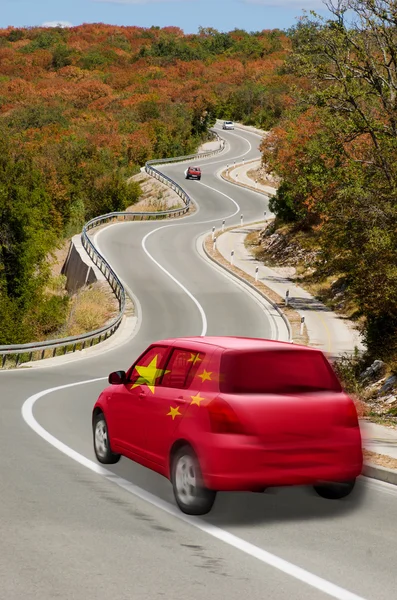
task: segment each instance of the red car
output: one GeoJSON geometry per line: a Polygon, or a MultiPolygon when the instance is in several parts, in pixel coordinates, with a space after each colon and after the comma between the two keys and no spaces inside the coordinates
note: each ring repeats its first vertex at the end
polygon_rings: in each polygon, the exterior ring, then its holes
{"type": "Polygon", "coordinates": [[[320,350],[271,340],[230,337],[192,337],[162,340],[149,346],[127,372],[119,371],[109,375],[110,386],[101,393],[94,407],[92,421],[95,453],[100,463],[107,464],[117,463],[122,455],[163,475],[171,480],[177,505],[187,514],[206,514],[211,510],[217,491],[247,491],[262,492],[268,486],[312,485],[320,496],[330,499],[343,498],[351,492],[363,466],[362,442],[355,404],[344,392],[330,364],[320,350]]]}
{"type": "Polygon", "coordinates": [[[186,175],[186,179],[194,179],[201,180],[201,168],[199,167],[189,167],[187,170],[186,175]]]}

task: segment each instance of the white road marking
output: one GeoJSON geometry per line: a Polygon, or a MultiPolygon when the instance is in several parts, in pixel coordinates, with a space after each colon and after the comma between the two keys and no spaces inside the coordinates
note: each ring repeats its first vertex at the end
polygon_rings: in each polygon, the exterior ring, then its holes
{"type": "Polygon", "coordinates": [[[159,268],[175,283],[185,292],[194,303],[199,310],[202,321],[202,332],[198,335],[205,336],[206,334],[208,325],[206,315],[202,306],[192,293],[165,268],[150,254],[146,247],[146,240],[152,235],[157,232],[170,226],[171,225],[166,225],[151,231],[145,235],[141,243],[143,249],[145,253],[154,264],[159,268]]]}
{"type": "Polygon", "coordinates": [[[365,600],[365,599],[313,574],[308,571],[238,537],[222,529],[212,525],[197,517],[191,517],[181,512],[174,506],[108,470],[74,450],[53,436],[38,423],[33,414],[33,407],[40,398],[57,391],[106,380],[108,378],[97,378],[47,389],[31,396],[25,401],[22,407],[22,416],[27,425],[41,437],[55,448],[85,467],[117,485],[121,488],[161,510],[240,551],[320,591],[337,600],[365,600]]]}

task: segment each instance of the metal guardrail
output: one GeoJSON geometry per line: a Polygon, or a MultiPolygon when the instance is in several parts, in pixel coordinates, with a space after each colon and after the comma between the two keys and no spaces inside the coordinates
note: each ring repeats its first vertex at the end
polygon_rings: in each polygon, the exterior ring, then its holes
{"type": "Polygon", "coordinates": [[[81,335],[52,340],[13,345],[0,345],[1,369],[6,366],[7,358],[13,361],[15,367],[27,362],[56,356],[59,349],[63,351],[57,355],[73,353],[77,350],[83,350],[105,340],[115,333],[120,325],[124,315],[126,303],[126,293],[122,283],[113,269],[103,256],[95,247],[87,233],[92,229],[114,220],[148,220],[169,217],[177,217],[185,214],[190,210],[191,199],[179,184],[156,169],[153,165],[169,164],[175,162],[181,162],[206,158],[223,152],[226,143],[215,131],[210,130],[210,134],[221,143],[220,148],[216,150],[203,153],[168,159],[158,159],[145,162],[145,169],[147,173],[172,189],[180,196],[184,203],[182,208],[156,212],[113,212],[93,218],[84,225],[81,235],[82,245],[92,261],[101,271],[119,302],[119,314],[107,324],[100,328],[81,335]]]}

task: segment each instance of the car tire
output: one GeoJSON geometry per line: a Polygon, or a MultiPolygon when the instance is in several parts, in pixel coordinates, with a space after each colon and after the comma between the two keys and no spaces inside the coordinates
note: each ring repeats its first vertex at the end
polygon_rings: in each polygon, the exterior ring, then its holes
{"type": "Polygon", "coordinates": [[[199,182],[201,179],[201,177],[196,178],[198,179],[199,182]]]}
{"type": "Polygon", "coordinates": [[[103,464],[115,464],[120,461],[121,455],[119,454],[113,453],[111,448],[108,431],[107,423],[103,413],[98,413],[93,420],[93,433],[94,451],[98,461],[103,464]]]}
{"type": "Polygon", "coordinates": [[[177,450],[172,460],[171,469],[171,481],[176,502],[182,512],[189,515],[203,515],[209,513],[213,506],[216,496],[216,491],[210,490],[204,487],[203,482],[202,474],[198,459],[193,450],[190,446],[186,445],[177,450]]]}
{"type": "Polygon", "coordinates": [[[318,495],[325,499],[336,500],[344,498],[351,494],[355,486],[356,479],[344,482],[339,482],[322,484],[314,485],[314,489],[318,495]]]}

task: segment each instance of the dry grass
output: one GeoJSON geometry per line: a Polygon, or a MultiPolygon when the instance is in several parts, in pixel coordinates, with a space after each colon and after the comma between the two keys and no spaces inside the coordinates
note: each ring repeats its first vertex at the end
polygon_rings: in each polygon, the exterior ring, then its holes
{"type": "MultiPolygon", "coordinates": [[[[297,343],[304,345],[309,345],[309,340],[305,324],[303,334],[304,335],[300,335],[301,316],[293,308],[285,306],[285,300],[261,282],[256,282],[255,278],[238,268],[230,264],[217,249],[213,249],[212,235],[208,235],[204,243],[206,251],[211,258],[220,265],[227,268],[231,272],[239,276],[254,286],[259,292],[276,305],[279,310],[285,315],[290,324],[292,332],[292,339],[297,343]]],[[[233,227],[227,230],[234,230],[239,228],[233,227]]]]}
{"type": "Polygon", "coordinates": [[[379,454],[365,449],[363,450],[364,460],[365,464],[372,464],[384,467],[390,469],[397,469],[397,459],[384,455],[379,454]]]}
{"type": "Polygon", "coordinates": [[[258,168],[247,171],[247,176],[254,181],[258,181],[259,184],[267,186],[275,187],[279,186],[277,182],[274,178],[267,174],[263,176],[263,167],[258,167],[258,168]]]}
{"type": "Polygon", "coordinates": [[[71,300],[66,324],[62,333],[62,337],[75,336],[97,329],[103,326],[118,314],[118,302],[110,288],[107,282],[98,282],[90,286],[82,288],[73,296],[71,300]]]}
{"type": "MultiPolygon", "coordinates": [[[[183,201],[176,192],[161,182],[145,173],[140,173],[130,178],[140,184],[142,192],[142,196],[138,203],[128,207],[126,210],[130,212],[158,212],[180,208],[185,206],[183,201]]],[[[195,207],[192,203],[189,213],[195,212],[195,207]]]]}
{"type": "MultiPolygon", "coordinates": [[[[230,172],[234,170],[229,168],[229,173],[227,173],[227,169],[221,173],[221,177],[227,181],[228,181],[240,187],[253,190],[254,191],[262,194],[268,197],[268,193],[267,193],[262,190],[256,188],[253,181],[253,185],[251,186],[245,183],[240,183],[242,182],[237,181],[230,176],[230,172]]],[[[268,183],[264,185],[271,185],[268,183]]]]}

